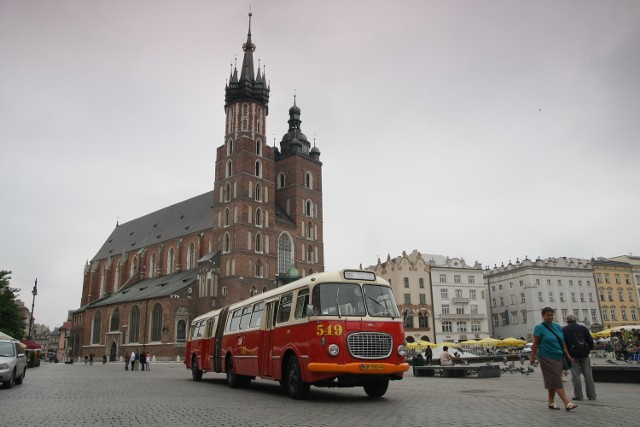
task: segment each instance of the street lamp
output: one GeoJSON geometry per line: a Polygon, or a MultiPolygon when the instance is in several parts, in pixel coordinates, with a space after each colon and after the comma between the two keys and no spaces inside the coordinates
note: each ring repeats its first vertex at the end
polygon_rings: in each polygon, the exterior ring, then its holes
{"type": "Polygon", "coordinates": [[[29,327],[27,339],[31,340],[32,336],[31,336],[33,320],[34,320],[34,315],[33,317],[34,309],[35,297],[37,294],[37,279],[36,277],[34,286],[32,292],[33,297],[32,302],[31,316],[30,317],[29,327]]]}

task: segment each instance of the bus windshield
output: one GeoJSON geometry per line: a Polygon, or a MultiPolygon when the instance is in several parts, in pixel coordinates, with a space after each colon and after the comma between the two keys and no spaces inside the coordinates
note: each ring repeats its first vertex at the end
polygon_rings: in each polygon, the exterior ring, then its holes
{"type": "Polygon", "coordinates": [[[348,316],[365,316],[366,314],[362,291],[361,287],[357,284],[347,283],[322,283],[313,288],[313,311],[315,315],[348,316]]]}
{"type": "Polygon", "coordinates": [[[391,289],[388,287],[377,285],[371,285],[365,284],[362,288],[359,284],[345,283],[324,283],[316,286],[313,290],[313,299],[312,301],[314,314],[320,316],[326,315],[335,316],[357,316],[361,317],[366,315],[366,311],[373,317],[389,317],[396,318],[400,317],[391,289]],[[363,288],[364,290],[364,303],[363,300],[363,288]]]}
{"type": "Polygon", "coordinates": [[[396,318],[400,316],[395,303],[391,289],[387,287],[378,285],[367,285],[365,284],[363,288],[368,312],[373,317],[389,317],[396,318]]]}

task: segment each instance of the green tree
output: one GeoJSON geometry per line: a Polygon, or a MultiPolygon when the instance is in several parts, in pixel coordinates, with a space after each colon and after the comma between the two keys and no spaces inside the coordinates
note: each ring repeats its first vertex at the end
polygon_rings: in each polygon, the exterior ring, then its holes
{"type": "Polygon", "coordinates": [[[0,270],[0,330],[16,339],[21,339],[23,338],[26,325],[24,316],[19,306],[16,302],[16,292],[19,290],[10,287],[10,271],[0,270]]]}

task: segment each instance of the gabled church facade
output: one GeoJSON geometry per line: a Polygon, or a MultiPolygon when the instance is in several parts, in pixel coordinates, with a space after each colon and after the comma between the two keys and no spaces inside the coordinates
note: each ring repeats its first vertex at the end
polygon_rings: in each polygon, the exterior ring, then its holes
{"type": "Polygon", "coordinates": [[[266,133],[270,86],[262,69],[255,72],[253,58],[255,47],[252,41],[250,14],[247,38],[243,46],[244,55],[240,72],[233,70],[227,83],[224,108],[226,116],[224,142],[217,148],[213,190],[117,226],[85,268],[80,308],[72,312],[71,355],[77,359],[90,354],[115,360],[132,351],[147,351],[161,361],[182,358],[191,320],[201,314],[246,298],[303,276],[324,270],[322,203],[322,167],[319,150],[309,142],[301,130],[301,111],[295,101],[289,112],[288,129],[280,143],[280,149],[267,145],[266,133]]]}

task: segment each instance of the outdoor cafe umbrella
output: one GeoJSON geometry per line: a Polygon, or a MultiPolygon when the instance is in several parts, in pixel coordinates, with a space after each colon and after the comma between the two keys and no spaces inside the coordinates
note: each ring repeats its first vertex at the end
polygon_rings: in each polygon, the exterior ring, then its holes
{"type": "Polygon", "coordinates": [[[419,349],[417,348],[423,349],[427,347],[435,347],[436,345],[437,344],[428,341],[422,340],[418,340],[420,341],[408,343],[405,348],[412,349],[419,349]]]}
{"type": "Polygon", "coordinates": [[[445,342],[447,341],[437,344],[438,347],[443,347],[445,346],[455,348],[459,348],[460,346],[461,345],[451,342],[445,342]]]}
{"type": "Polygon", "coordinates": [[[489,337],[486,337],[477,342],[482,345],[495,346],[500,345],[501,341],[497,339],[489,337]]]}
{"type": "Polygon", "coordinates": [[[523,345],[527,343],[523,340],[518,339],[511,337],[502,340],[500,345],[505,346],[514,347],[521,346],[525,346],[523,345]]]}

